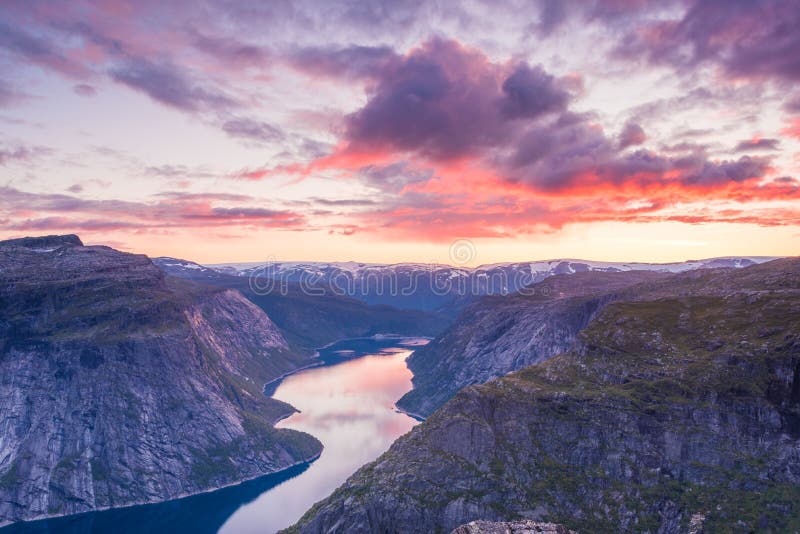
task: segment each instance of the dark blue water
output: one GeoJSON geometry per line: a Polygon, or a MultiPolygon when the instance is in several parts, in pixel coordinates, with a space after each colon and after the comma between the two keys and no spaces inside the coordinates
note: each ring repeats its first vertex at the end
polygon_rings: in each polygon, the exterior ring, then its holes
{"type": "Polygon", "coordinates": [[[405,359],[416,347],[427,342],[423,339],[385,337],[344,340],[319,350],[319,355],[325,365],[301,371],[271,385],[267,393],[291,404],[302,411],[280,422],[279,426],[305,431],[320,439],[325,447],[320,458],[315,462],[216,491],[163,503],[131,507],[11,525],[0,530],[2,534],[64,533],[72,534],[107,533],[136,533],[173,534],[186,532],[231,534],[270,533],[292,524],[312,505],[329,494],[360,466],[376,458],[398,437],[412,428],[417,422],[394,409],[394,401],[411,388],[411,374],[405,365],[405,359]]]}
{"type": "Polygon", "coordinates": [[[215,533],[239,507],[253,500],[273,488],[307,470],[308,465],[303,465],[275,474],[212,492],[157,504],[135,506],[98,512],[92,512],[59,518],[16,524],[0,529],[1,534],[58,534],[115,533],[124,534],[157,533],[215,533]]]}

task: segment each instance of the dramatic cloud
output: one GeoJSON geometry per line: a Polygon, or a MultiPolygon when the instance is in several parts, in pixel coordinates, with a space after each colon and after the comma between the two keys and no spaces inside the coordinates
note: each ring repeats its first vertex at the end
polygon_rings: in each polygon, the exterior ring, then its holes
{"type": "Polygon", "coordinates": [[[245,3],[220,0],[128,3],[82,0],[61,4],[8,0],[0,13],[0,64],[7,75],[0,80],[1,164],[8,175],[0,200],[1,229],[124,231],[135,232],[163,228],[263,227],[273,229],[321,229],[337,236],[369,232],[418,240],[515,236],[527,232],[551,232],[568,224],[607,221],[705,223],[798,224],[797,142],[800,138],[800,98],[794,88],[800,78],[800,7],[790,0],[548,0],[446,3],[417,0],[348,0],[245,3]],[[109,129],[109,103],[131,91],[142,95],[119,115],[127,119],[119,134],[109,129]],[[77,132],[56,158],[42,158],[55,132],[77,132]],[[56,112],[68,99],[81,116],[56,112]],[[129,198],[123,193],[135,179],[143,183],[129,198]],[[101,143],[114,149],[102,152],[81,145],[101,143]],[[173,136],[175,143],[164,147],[161,134],[173,136]],[[237,192],[208,192],[221,184],[237,192]],[[24,183],[30,194],[9,186],[24,183]]]}
{"type": "Polygon", "coordinates": [[[318,47],[304,48],[290,53],[288,57],[290,64],[300,70],[318,76],[358,79],[376,77],[382,71],[399,59],[391,47],[383,46],[376,47],[368,46],[350,46],[343,48],[330,49],[318,47]]]}
{"type": "Polygon", "coordinates": [[[800,80],[800,33],[795,30],[800,24],[800,10],[794,0],[694,0],[681,18],[662,20],[641,26],[632,31],[619,46],[618,53],[623,57],[633,59],[643,54],[650,62],[671,64],[681,68],[690,68],[704,62],[716,62],[731,76],[755,78],[765,77],[795,81],[800,80]]]}
{"type": "Polygon", "coordinates": [[[773,151],[779,149],[780,142],[778,139],[768,138],[755,138],[753,139],[740,141],[735,148],[735,152],[756,151],[773,151]]]}
{"type": "Polygon", "coordinates": [[[579,119],[570,121],[562,120],[527,132],[521,139],[510,161],[509,178],[513,181],[527,184],[540,190],[555,191],[611,186],[619,188],[633,186],[639,189],[666,188],[678,186],[685,188],[710,187],[762,178],[769,168],[769,160],[745,157],[733,161],[711,162],[701,155],[686,157],[670,157],[642,149],[626,155],[619,151],[627,146],[621,139],[619,145],[607,138],[597,126],[579,119]]]}
{"type": "Polygon", "coordinates": [[[377,204],[377,201],[369,199],[329,199],[313,197],[309,199],[311,202],[325,206],[342,207],[354,207],[373,206],[377,204]]]}
{"type": "Polygon", "coordinates": [[[792,138],[800,140],[800,117],[787,123],[786,127],[781,130],[782,134],[792,138]]]}
{"type": "Polygon", "coordinates": [[[113,68],[110,73],[114,80],[146,94],[158,102],[185,111],[195,111],[205,109],[227,109],[235,106],[235,101],[221,92],[211,89],[206,89],[190,79],[188,75],[175,66],[169,63],[162,63],[158,64],[142,59],[134,59],[126,62],[121,66],[113,68]]]}
{"type": "Polygon", "coordinates": [[[784,105],[784,109],[792,113],[800,113],[800,96],[796,97],[786,101],[784,105]]]}
{"type": "Polygon", "coordinates": [[[29,62],[47,69],[53,69],[67,76],[74,77],[84,75],[87,71],[81,66],[71,61],[59,52],[56,46],[47,40],[31,35],[20,27],[7,23],[0,19],[0,48],[17,55],[29,62]]]}
{"type": "Polygon", "coordinates": [[[18,221],[5,227],[20,231],[105,231],[123,229],[196,228],[234,227],[245,226],[256,228],[303,229],[306,224],[305,216],[291,211],[243,205],[231,205],[231,202],[252,202],[256,199],[239,195],[166,193],[154,202],[135,202],[116,200],[90,200],[68,195],[27,193],[10,187],[0,187],[0,216],[18,221]]]}
{"type": "Polygon", "coordinates": [[[285,136],[282,131],[278,128],[265,122],[255,120],[247,118],[234,118],[223,123],[222,128],[227,134],[233,137],[245,139],[258,142],[269,143],[283,140],[285,136]]]}
{"type": "Polygon", "coordinates": [[[433,169],[419,169],[415,168],[407,161],[400,161],[384,165],[368,165],[359,169],[358,173],[361,180],[366,184],[381,191],[393,193],[399,193],[408,186],[428,182],[434,175],[433,169]]]}
{"type": "Polygon", "coordinates": [[[515,66],[492,64],[479,52],[465,48],[452,41],[434,39],[413,50],[405,57],[381,72],[365,106],[347,118],[347,138],[353,151],[393,150],[417,152],[436,159],[444,159],[473,155],[478,151],[504,142],[515,127],[512,123],[518,119],[528,119],[563,110],[569,98],[568,93],[560,87],[556,79],[539,68],[521,64],[515,66]]]}
{"type": "Polygon", "coordinates": [[[271,57],[270,52],[265,48],[253,45],[243,43],[231,37],[213,37],[194,32],[194,36],[192,44],[199,50],[214,57],[222,62],[239,66],[253,66],[266,67],[271,57]]]}
{"type": "Polygon", "coordinates": [[[625,124],[619,136],[619,144],[620,148],[626,148],[630,146],[641,145],[648,139],[642,127],[638,124],[631,122],[625,124]]]}
{"type": "Polygon", "coordinates": [[[501,101],[502,112],[508,119],[516,119],[533,118],[551,112],[561,111],[565,109],[569,99],[567,93],[562,89],[557,87],[556,79],[545,72],[539,67],[532,68],[526,64],[520,64],[505,80],[502,85],[503,97],[501,101]]]}
{"type": "Polygon", "coordinates": [[[51,150],[45,147],[34,146],[34,147],[19,146],[14,148],[6,148],[0,147],[0,165],[5,165],[11,162],[29,162],[41,156],[51,153],[51,150]]]}
{"type": "Polygon", "coordinates": [[[515,184],[549,194],[559,192],[633,188],[639,191],[677,188],[707,190],[764,178],[771,167],[768,159],[743,157],[737,160],[710,161],[699,150],[690,156],[668,156],[642,149],[629,154],[623,149],[642,144],[648,137],[638,123],[628,122],[616,140],[607,136],[591,115],[568,112],[569,95],[557,79],[539,67],[493,63],[484,55],[453,42],[435,39],[393,61],[391,67],[380,71],[365,106],[348,117],[344,144],[336,154],[323,158],[299,172],[306,174],[325,168],[345,168],[355,172],[362,179],[388,193],[429,187],[428,183],[445,183],[452,174],[465,185],[471,172],[482,181],[515,184]],[[454,171],[450,161],[474,161],[470,171],[454,171]]]}
{"type": "MultiPolygon", "coordinates": [[[[708,222],[734,222],[772,226],[796,224],[800,213],[798,208],[770,209],[753,209],[737,204],[761,200],[800,198],[800,185],[795,181],[776,181],[776,183],[739,188],[728,176],[728,192],[731,208],[716,209],[704,203],[703,199],[719,199],[721,194],[705,189],[658,189],[643,197],[641,191],[627,193],[623,190],[604,189],[602,195],[591,191],[546,197],[534,195],[518,189],[505,190],[498,184],[489,192],[474,194],[468,191],[450,194],[407,192],[378,209],[363,212],[359,217],[362,221],[360,228],[378,228],[392,236],[447,240],[458,234],[476,237],[512,237],[528,232],[542,233],[559,229],[568,224],[619,221],[637,223],[675,221],[697,224],[708,222]]],[[[701,181],[714,182],[727,172],[740,177],[731,165],[710,166],[695,178],[701,181]]]]}

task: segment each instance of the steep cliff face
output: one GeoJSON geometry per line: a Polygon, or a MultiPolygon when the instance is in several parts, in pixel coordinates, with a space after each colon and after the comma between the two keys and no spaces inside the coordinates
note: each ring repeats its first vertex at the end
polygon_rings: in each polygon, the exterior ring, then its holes
{"type": "Polygon", "coordinates": [[[322,448],[317,440],[302,433],[271,428],[274,421],[294,411],[290,406],[263,396],[262,384],[307,362],[287,349],[286,340],[265,313],[237,293],[166,277],[146,257],[122,253],[106,247],[83,247],[75,235],[0,242],[0,407],[0,523],[174,498],[273,472],[315,457],[322,448]]]}
{"type": "Polygon", "coordinates": [[[574,350],[483,385],[465,388],[422,424],[396,442],[381,458],[358,471],[330,497],[314,506],[292,530],[306,533],[411,531],[444,532],[474,519],[505,521],[522,518],[552,521],[581,532],[687,532],[701,523],[709,531],[793,532],[800,528],[800,260],[783,260],[733,273],[714,271],[645,284],[633,300],[608,304],[582,333],[574,350]]]}
{"type": "Polygon", "coordinates": [[[414,388],[398,401],[398,406],[407,412],[426,417],[443,404],[465,386],[484,383],[491,379],[545,360],[569,349],[578,334],[604,306],[622,296],[626,288],[647,281],[655,281],[669,276],[665,274],[641,271],[611,273],[603,272],[584,272],[552,277],[533,287],[533,294],[502,297],[485,297],[468,308],[451,327],[425,347],[420,348],[406,361],[414,374],[414,388]]]}

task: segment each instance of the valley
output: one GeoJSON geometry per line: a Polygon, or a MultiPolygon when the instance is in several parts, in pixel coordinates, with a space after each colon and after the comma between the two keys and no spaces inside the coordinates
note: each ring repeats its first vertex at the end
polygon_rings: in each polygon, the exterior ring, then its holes
{"type": "Polygon", "coordinates": [[[700,515],[709,526],[727,524],[735,515],[743,525],[771,524],[793,529],[798,472],[798,297],[800,270],[797,259],[730,258],[626,269],[588,262],[556,262],[568,266],[516,291],[449,299],[451,308],[415,309],[400,299],[395,307],[332,291],[313,292],[298,279],[278,280],[280,291],[261,291],[250,275],[169,258],[150,259],[100,246],[86,246],[74,235],[0,241],[0,331],[0,395],[10,409],[1,413],[0,508],[8,533],[63,532],[170,532],[188,525],[200,533],[425,531],[445,533],[470,521],[530,520],[559,523],[559,528],[681,532],[700,515]]]}

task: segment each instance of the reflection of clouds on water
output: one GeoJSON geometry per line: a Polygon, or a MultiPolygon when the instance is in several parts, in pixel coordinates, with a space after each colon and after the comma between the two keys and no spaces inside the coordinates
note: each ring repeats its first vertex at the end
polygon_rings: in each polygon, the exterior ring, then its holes
{"type": "Polygon", "coordinates": [[[396,438],[410,430],[417,422],[394,409],[394,402],[411,388],[411,374],[404,361],[414,348],[428,341],[414,338],[396,339],[356,339],[335,344],[321,353],[341,358],[339,362],[331,365],[309,369],[288,377],[281,382],[273,396],[302,410],[281,422],[276,426],[308,432],[318,438],[324,445],[323,454],[304,473],[265,493],[239,509],[220,530],[224,534],[276,531],[293,523],[313,504],[329,494],[362,465],[373,460],[386,450],[396,438]]]}

